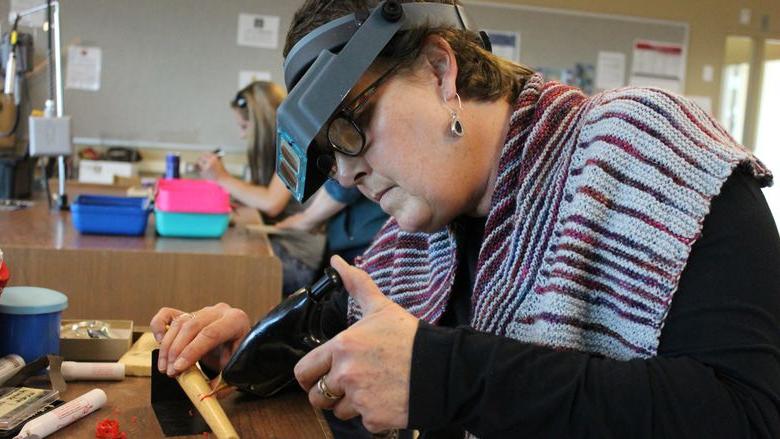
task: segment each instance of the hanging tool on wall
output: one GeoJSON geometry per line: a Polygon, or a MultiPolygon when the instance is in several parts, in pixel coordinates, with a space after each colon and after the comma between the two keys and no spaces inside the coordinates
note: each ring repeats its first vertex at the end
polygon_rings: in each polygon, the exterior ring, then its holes
{"type": "Polygon", "coordinates": [[[15,19],[38,13],[44,12],[46,16],[43,29],[47,37],[47,55],[49,70],[49,95],[46,101],[44,116],[31,115],[28,119],[29,141],[28,153],[33,157],[56,157],[58,168],[58,183],[57,206],[65,211],[68,207],[68,202],[65,190],[66,169],[65,157],[72,154],[71,120],[69,116],[65,116],[63,112],[63,102],[60,31],[60,14],[61,2],[57,0],[46,0],[43,5],[34,6],[26,10],[18,11],[13,14],[15,19]]]}

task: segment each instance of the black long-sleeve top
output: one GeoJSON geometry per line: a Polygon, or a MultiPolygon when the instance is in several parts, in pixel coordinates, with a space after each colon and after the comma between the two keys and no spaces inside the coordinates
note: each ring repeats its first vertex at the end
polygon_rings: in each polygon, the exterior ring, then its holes
{"type": "MultiPolygon", "coordinates": [[[[466,430],[482,438],[526,437],[539,438],[650,438],[673,437],[712,438],[780,438],[780,237],[757,182],[738,171],[727,181],[704,221],[702,237],[694,244],[662,331],[657,357],[622,361],[574,351],[559,351],[479,332],[462,325],[469,323],[471,295],[484,220],[463,220],[456,231],[461,258],[451,301],[438,326],[420,322],[414,342],[410,384],[409,427],[422,430],[424,439],[461,438],[466,430]]],[[[346,296],[335,296],[330,306],[330,324],[345,325],[346,296]]]]}

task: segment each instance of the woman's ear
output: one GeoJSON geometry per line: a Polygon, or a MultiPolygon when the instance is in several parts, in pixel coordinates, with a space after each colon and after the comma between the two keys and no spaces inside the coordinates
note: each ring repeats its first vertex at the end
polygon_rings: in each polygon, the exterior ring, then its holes
{"type": "Polygon", "coordinates": [[[437,80],[443,97],[448,101],[456,96],[457,90],[456,83],[458,68],[456,58],[453,49],[445,39],[438,35],[429,35],[423,42],[420,54],[422,60],[432,71],[437,80]]]}

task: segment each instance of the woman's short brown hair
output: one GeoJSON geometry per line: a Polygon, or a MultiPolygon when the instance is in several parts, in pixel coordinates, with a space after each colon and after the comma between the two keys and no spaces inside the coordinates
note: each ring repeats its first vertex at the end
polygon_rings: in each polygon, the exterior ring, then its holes
{"type": "MultiPolygon", "coordinates": [[[[417,58],[424,39],[430,35],[439,35],[449,43],[455,53],[458,69],[456,84],[458,91],[462,98],[480,101],[493,101],[503,98],[512,102],[517,98],[526,78],[533,73],[531,69],[497,56],[484,49],[479,35],[474,32],[446,27],[422,27],[400,33],[393,38],[380,55],[380,61],[400,62],[401,68],[409,68],[417,58]]],[[[380,0],[306,0],[294,15],[284,50],[285,57],[297,42],[316,28],[333,20],[360,10],[365,10],[378,6],[380,0]]],[[[401,3],[424,1],[437,3],[460,4],[458,0],[401,0],[401,3]]]]}

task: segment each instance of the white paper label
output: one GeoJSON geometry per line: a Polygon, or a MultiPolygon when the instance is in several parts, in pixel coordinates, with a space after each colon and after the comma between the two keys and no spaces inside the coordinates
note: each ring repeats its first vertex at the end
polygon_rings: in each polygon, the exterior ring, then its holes
{"type": "Polygon", "coordinates": [[[70,46],[68,49],[68,61],[66,71],[66,88],[73,89],[95,91],[100,90],[100,84],[102,64],[102,52],[100,48],[96,47],[70,46]]]}
{"type": "Polygon", "coordinates": [[[496,55],[518,63],[520,59],[520,34],[516,32],[498,31],[488,30],[487,32],[491,42],[492,52],[496,55]]]}
{"type": "Polygon", "coordinates": [[[604,90],[622,87],[625,83],[626,55],[620,52],[615,52],[599,51],[596,72],[596,88],[604,90]]]}
{"type": "Polygon", "coordinates": [[[261,15],[241,13],[238,20],[238,26],[237,45],[242,46],[275,49],[278,47],[278,39],[280,20],[278,16],[261,15]]]}
{"type": "Polygon", "coordinates": [[[238,85],[238,89],[240,90],[251,83],[255,81],[271,81],[271,76],[270,72],[266,71],[256,71],[242,70],[239,72],[238,85]]]}
{"type": "Polygon", "coordinates": [[[682,92],[682,83],[684,71],[683,46],[676,43],[661,42],[645,40],[636,40],[634,45],[630,84],[638,86],[653,86],[663,88],[678,93],[682,92]]]}

